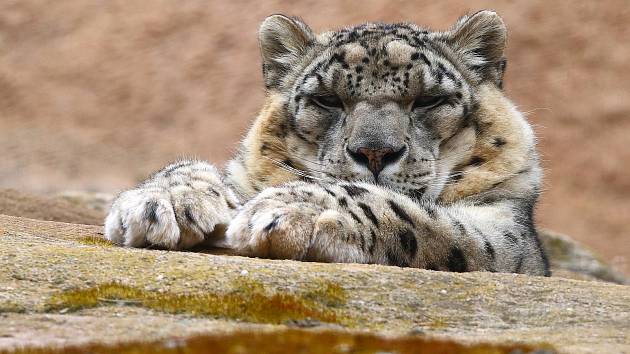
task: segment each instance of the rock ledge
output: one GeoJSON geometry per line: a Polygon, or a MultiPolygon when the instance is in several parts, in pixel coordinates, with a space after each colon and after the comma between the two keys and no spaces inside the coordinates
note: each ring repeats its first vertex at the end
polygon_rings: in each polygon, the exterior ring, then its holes
{"type": "MultiPolygon", "coordinates": [[[[257,259],[197,253],[116,248],[102,241],[102,227],[41,221],[0,215],[0,270],[0,349],[29,346],[108,344],[135,341],[181,339],[200,334],[231,335],[245,331],[253,333],[280,333],[290,327],[311,327],[304,336],[306,344],[312,333],[366,333],[404,341],[410,333],[429,341],[436,339],[467,348],[476,343],[496,345],[526,345],[530,348],[549,348],[545,343],[564,353],[630,352],[630,290],[627,286],[601,282],[487,273],[449,273],[373,265],[308,263],[257,259]],[[257,300],[261,306],[247,310],[257,300]]],[[[509,347],[496,347],[498,353],[509,347]]]]}

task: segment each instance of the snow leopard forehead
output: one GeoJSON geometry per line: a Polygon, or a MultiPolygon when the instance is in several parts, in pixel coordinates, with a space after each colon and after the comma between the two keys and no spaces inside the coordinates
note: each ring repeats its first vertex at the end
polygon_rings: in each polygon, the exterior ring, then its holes
{"type": "Polygon", "coordinates": [[[318,54],[302,72],[301,79],[296,85],[306,94],[317,94],[322,87],[335,90],[343,99],[356,99],[370,97],[386,97],[402,99],[410,99],[422,92],[439,91],[432,93],[451,94],[462,88],[466,77],[448,57],[454,57],[442,40],[443,34],[439,32],[432,32],[412,24],[393,24],[369,23],[332,32],[327,32],[317,36],[319,44],[316,48],[318,54]]]}

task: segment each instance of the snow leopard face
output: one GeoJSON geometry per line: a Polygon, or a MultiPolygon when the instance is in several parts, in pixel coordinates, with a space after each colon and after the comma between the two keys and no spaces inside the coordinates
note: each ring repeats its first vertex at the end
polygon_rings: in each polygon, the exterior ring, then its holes
{"type": "Polygon", "coordinates": [[[482,160],[468,156],[474,138],[461,140],[465,129],[474,137],[476,128],[474,116],[477,108],[476,87],[490,80],[500,87],[505,62],[502,55],[505,42],[505,32],[491,24],[462,20],[447,32],[432,32],[411,24],[388,24],[370,23],[315,36],[302,21],[281,16],[272,16],[263,23],[261,30],[261,44],[263,55],[263,70],[268,90],[279,93],[282,98],[287,122],[284,131],[290,164],[318,178],[351,181],[364,181],[386,186],[413,197],[435,199],[449,181],[457,177],[455,167],[462,164],[462,156],[466,156],[468,165],[480,165],[482,160]]]}

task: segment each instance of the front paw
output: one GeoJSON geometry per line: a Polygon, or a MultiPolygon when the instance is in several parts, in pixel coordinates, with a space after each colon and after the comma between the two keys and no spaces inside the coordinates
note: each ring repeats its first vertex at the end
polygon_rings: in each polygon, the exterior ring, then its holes
{"type": "Polygon", "coordinates": [[[163,248],[173,250],[186,249],[205,241],[216,244],[221,242],[225,229],[230,221],[232,214],[227,202],[223,196],[215,190],[209,193],[183,185],[169,189],[160,187],[142,187],[124,192],[115,201],[105,221],[105,234],[106,238],[120,245],[131,247],[148,247],[163,248]]]}
{"type": "Polygon", "coordinates": [[[246,256],[269,258],[329,262],[366,262],[367,260],[360,246],[361,242],[354,221],[327,201],[328,195],[314,186],[298,186],[269,188],[246,204],[231,223],[226,233],[226,243],[240,254],[246,256]]]}

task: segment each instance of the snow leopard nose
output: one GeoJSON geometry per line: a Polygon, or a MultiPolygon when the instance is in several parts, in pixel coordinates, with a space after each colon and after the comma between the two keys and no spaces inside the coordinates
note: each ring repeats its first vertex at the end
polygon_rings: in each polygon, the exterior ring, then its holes
{"type": "Polygon", "coordinates": [[[349,148],[348,151],[349,155],[358,163],[367,166],[377,180],[380,173],[387,165],[395,163],[403,154],[406,148],[404,145],[400,148],[396,149],[390,147],[375,149],[367,147],[360,147],[353,151],[349,148]]]}

